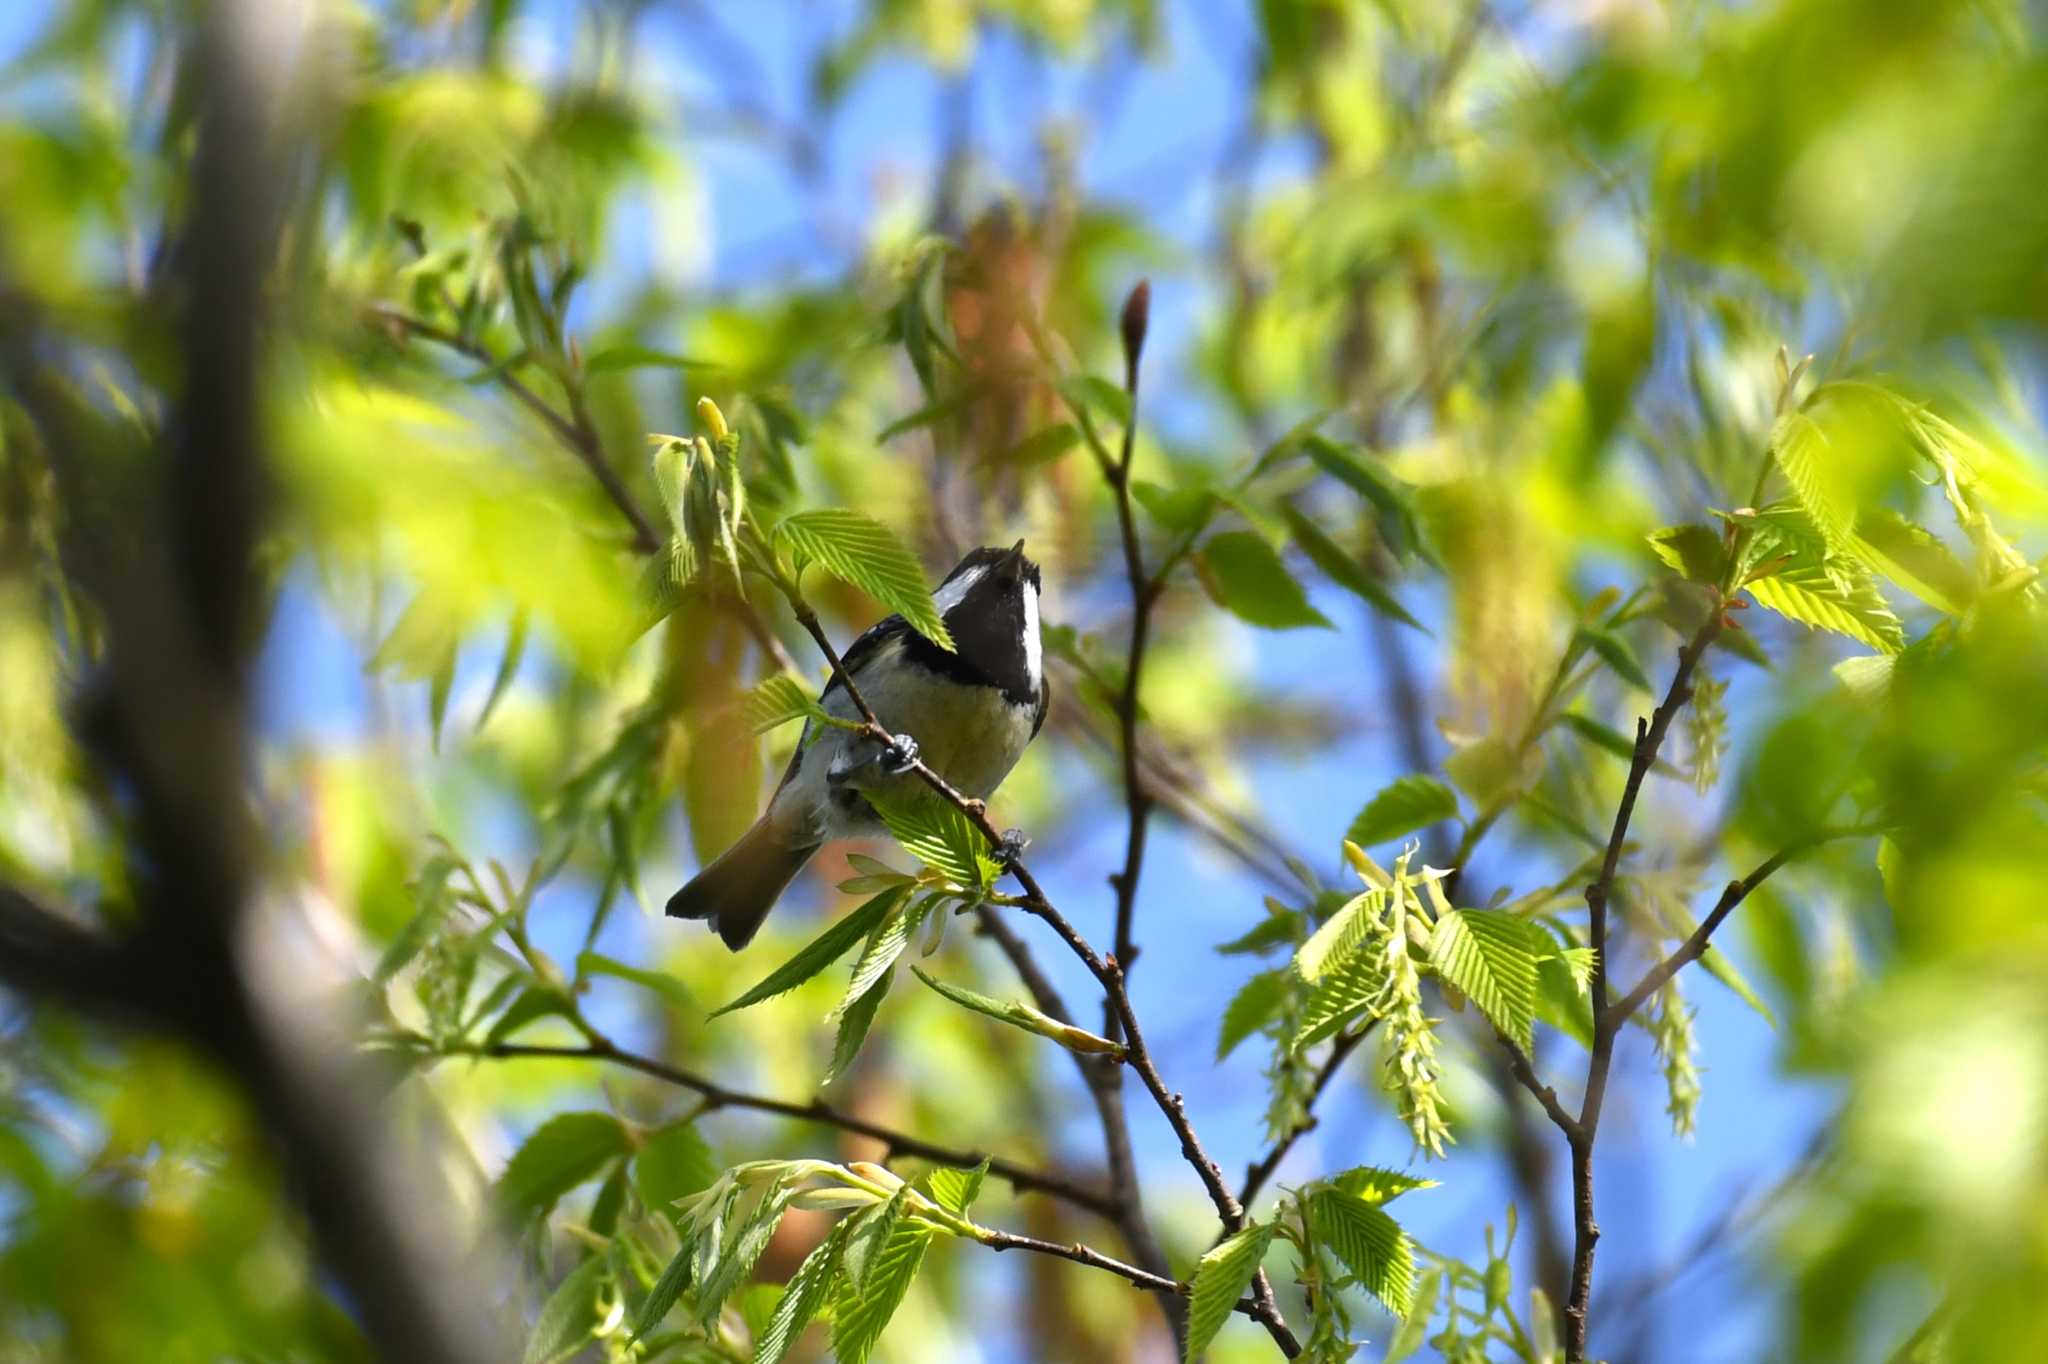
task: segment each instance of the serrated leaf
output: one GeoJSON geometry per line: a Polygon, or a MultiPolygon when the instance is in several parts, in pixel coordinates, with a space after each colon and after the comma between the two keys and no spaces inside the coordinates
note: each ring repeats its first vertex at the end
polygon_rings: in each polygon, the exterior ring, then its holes
{"type": "Polygon", "coordinates": [[[574,1112],[555,1115],[535,1130],[512,1156],[497,1184],[497,1198],[501,1207],[518,1220],[546,1213],[565,1192],[592,1177],[613,1160],[629,1152],[627,1133],[617,1118],[603,1112],[574,1112]]]}
{"type": "Polygon", "coordinates": [[[712,1254],[702,1253],[711,1248],[701,1241],[695,1264],[699,1282],[693,1306],[699,1326],[707,1328],[715,1321],[726,1299],[741,1285],[769,1244],[789,1206],[792,1194],[785,1174],[764,1188],[746,1211],[733,1225],[726,1227],[712,1254]]]}
{"type": "Polygon", "coordinates": [[[1868,576],[1833,571],[1811,560],[1798,560],[1785,565],[1769,576],[1745,583],[1744,588],[1759,604],[1800,623],[1838,633],[1890,654],[1904,648],[1903,628],[1868,576]]]}
{"type": "Polygon", "coordinates": [[[908,801],[878,799],[871,793],[869,798],[897,841],[927,866],[939,872],[958,887],[983,890],[993,884],[1000,872],[985,836],[963,812],[936,795],[922,794],[908,801]]]}
{"type": "Polygon", "coordinates": [[[597,1293],[607,1265],[602,1258],[594,1256],[586,1260],[562,1280],[541,1309],[522,1356],[523,1364],[549,1364],[567,1357],[589,1340],[599,1323],[596,1308],[597,1293]]]}
{"type": "Polygon", "coordinates": [[[1294,968],[1304,981],[1313,983],[1328,969],[1355,949],[1372,927],[1372,919],[1385,910],[1385,891],[1371,889],[1349,899],[1298,949],[1293,960],[1294,968]]]}
{"type": "Polygon", "coordinates": [[[1306,1209],[1312,1235],[1337,1256],[1359,1283],[1398,1317],[1405,1315],[1413,1304],[1414,1252],[1403,1230],[1383,1209],[1335,1189],[1320,1189],[1308,1198],[1306,1209]]]}
{"type": "Polygon", "coordinates": [[[1273,629],[1305,627],[1333,628],[1327,618],[1311,605],[1303,588],[1288,572],[1277,553],[1256,533],[1232,530],[1210,536],[1194,559],[1198,575],[1214,601],[1250,625],[1273,629]]]}
{"type": "Polygon", "coordinates": [[[1370,944],[1361,949],[1351,950],[1320,976],[1303,1004],[1295,1035],[1289,1042],[1290,1049],[1297,1052],[1340,1030],[1353,1018],[1375,1005],[1387,991],[1388,967],[1384,950],[1370,944]]]}
{"type": "Polygon", "coordinates": [[[1710,527],[1694,523],[1661,528],[1651,533],[1647,539],[1658,558],[1688,581],[1708,586],[1719,585],[1728,567],[1725,538],[1710,527]]]}
{"type": "Polygon", "coordinates": [[[1592,949],[1559,944],[1552,938],[1551,953],[1538,963],[1536,1015],[1544,1022],[1590,1049],[1593,1041],[1593,1018],[1589,993],[1589,983],[1593,954],[1592,949]]]}
{"type": "Polygon", "coordinates": [[[889,528],[861,513],[835,507],[798,513],[783,519],[774,532],[776,540],[831,574],[856,587],[901,616],[922,635],[949,651],[954,648],[918,561],[889,528]]]}
{"type": "Polygon", "coordinates": [[[1050,1039],[1078,1053],[1092,1055],[1124,1055],[1123,1045],[1054,1018],[1025,1002],[1000,1000],[933,977],[914,965],[911,969],[926,986],[962,1007],[1050,1039]]]}
{"type": "Polygon", "coordinates": [[[886,1235],[869,1232],[875,1243],[856,1265],[850,1254],[850,1270],[837,1289],[832,1348],[839,1364],[863,1364],[914,1280],[935,1232],[928,1226],[902,1215],[905,1191],[900,1189],[887,1206],[894,1214],[878,1221],[877,1226],[887,1226],[886,1235]]]}
{"type": "Polygon", "coordinates": [[[433,937],[454,903],[447,893],[447,883],[458,867],[458,861],[445,854],[435,854],[426,861],[409,889],[418,909],[387,946],[373,971],[373,978],[379,986],[387,984],[412,961],[433,937]]]}
{"type": "Polygon", "coordinates": [[[848,986],[839,1003],[828,1017],[828,1021],[842,1017],[889,973],[935,901],[929,895],[893,913],[881,921],[871,932],[861,954],[856,960],[850,976],[848,986]]]}
{"type": "Polygon", "coordinates": [[[1526,1050],[1530,1047],[1539,959],[1550,950],[1539,928],[1519,916],[1492,910],[1453,910],[1439,916],[1430,941],[1431,962],[1439,974],[1471,999],[1500,1031],[1526,1050]]]}
{"type": "Polygon", "coordinates": [[[893,974],[885,974],[878,977],[857,997],[836,1011],[838,1022],[833,1055],[823,1082],[829,1084],[834,1082],[849,1068],[862,1046],[880,1006],[893,983],[893,974]]]}
{"type": "Polygon", "coordinates": [[[669,1216],[676,1201],[710,1187],[719,1173],[711,1151],[693,1124],[679,1121],[660,1128],[645,1137],[631,1164],[634,1184],[643,1204],[658,1215],[669,1216]]]}
{"type": "Polygon", "coordinates": [[[1411,1306],[1387,1344],[1382,1364],[1397,1364],[1413,1355],[1423,1345],[1445,1275],[1441,1268],[1430,1268],[1423,1273],[1411,1297],[1411,1306]]]}
{"type": "Polygon", "coordinates": [[[1346,551],[1317,524],[1292,504],[1283,501],[1278,506],[1294,541],[1311,561],[1334,582],[1352,592],[1381,614],[1424,633],[1430,633],[1356,557],[1346,551]]]}
{"type": "Polygon", "coordinates": [[[1254,1279],[1274,1235],[1275,1225],[1251,1223],[1201,1256],[1191,1287],[1184,1364],[1194,1364],[1215,1338],[1254,1279]]]}
{"type": "Polygon", "coordinates": [[[1353,820],[1346,835],[1347,839],[1363,848],[1374,846],[1458,816],[1459,810],[1455,794],[1442,782],[1423,774],[1409,774],[1394,781],[1377,793],[1353,820]]]}
{"type": "Polygon", "coordinates": [[[851,1220],[842,1220],[806,1258],[791,1278],[766,1329],[757,1339],[754,1364],[780,1364],[828,1296],[838,1270],[851,1224],[851,1220]]]}
{"type": "Polygon", "coordinates": [[[949,1211],[964,1216],[971,1210],[983,1185],[990,1163],[986,1156],[979,1165],[967,1171],[945,1166],[935,1167],[928,1176],[928,1182],[934,1201],[949,1211]]]}
{"type": "Polygon", "coordinates": [[[764,1001],[794,989],[817,975],[838,960],[888,916],[908,893],[908,887],[890,887],[844,916],[782,966],[738,998],[711,1013],[711,1018],[764,1001]]]}
{"type": "Polygon", "coordinates": [[[1613,632],[1593,626],[1580,626],[1576,632],[1579,641],[1589,648],[1620,678],[1638,689],[1646,692],[1652,690],[1651,682],[1625,641],[1613,632]]]}
{"type": "Polygon", "coordinates": [[[781,673],[763,680],[748,693],[743,706],[743,717],[750,730],[757,735],[768,732],[792,720],[810,718],[824,713],[803,681],[787,673],[781,673]]]}
{"type": "Polygon", "coordinates": [[[1329,1181],[1337,1191],[1373,1206],[1380,1206],[1407,1192],[1440,1187],[1440,1182],[1381,1167],[1367,1165],[1353,1168],[1335,1176],[1329,1181]]]}
{"type": "Polygon", "coordinates": [[[1804,512],[1833,552],[1846,550],[1856,515],[1855,498],[1835,470],[1833,444],[1825,430],[1805,411],[1792,411],[1780,416],[1770,436],[1771,453],[1804,512]]]}
{"type": "Polygon", "coordinates": [[[669,1261],[644,1300],[634,1322],[633,1339],[640,1339],[659,1326],[680,1298],[692,1278],[696,1247],[686,1232],[683,1246],[669,1261]]]}
{"type": "Polygon", "coordinates": [[[1970,609],[1978,593],[1976,579],[1937,536],[1886,507],[1872,507],[1861,513],[1851,545],[1854,556],[1922,601],[1952,616],[1960,616],[1970,609]]]}
{"type": "Polygon", "coordinates": [[[1848,691],[1860,701],[1873,702],[1881,699],[1889,689],[1897,656],[1888,654],[1854,656],[1840,660],[1832,667],[1832,672],[1848,691]]]}
{"type": "Polygon", "coordinates": [[[1253,975],[1236,993],[1226,1007],[1220,1027],[1215,1060],[1222,1061],[1246,1038],[1252,1035],[1277,1015],[1290,990],[1289,971],[1283,967],[1253,975]]]}

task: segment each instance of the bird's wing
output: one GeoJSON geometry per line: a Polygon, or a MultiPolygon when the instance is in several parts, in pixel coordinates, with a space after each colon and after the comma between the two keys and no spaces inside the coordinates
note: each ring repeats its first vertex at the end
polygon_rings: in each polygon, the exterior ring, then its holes
{"type": "MultiPolygon", "coordinates": [[[[901,615],[893,614],[882,619],[861,634],[843,653],[841,660],[846,672],[857,679],[864,666],[890,640],[902,638],[911,632],[908,624],[901,615]]],[[[841,684],[836,672],[828,681],[819,698],[821,702],[830,696],[841,684]]]]}
{"type": "Polygon", "coordinates": [[[1042,728],[1049,709],[1050,691],[1049,677],[1042,677],[1038,701],[1033,719],[1032,736],[1034,740],[1042,728]]]}

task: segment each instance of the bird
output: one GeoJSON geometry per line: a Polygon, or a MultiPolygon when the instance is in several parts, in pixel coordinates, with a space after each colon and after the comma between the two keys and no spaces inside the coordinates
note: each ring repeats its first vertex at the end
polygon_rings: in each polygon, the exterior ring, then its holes
{"type": "MultiPolygon", "coordinates": [[[[868,794],[905,799],[923,790],[912,766],[919,760],[968,798],[985,799],[995,791],[1043,726],[1051,698],[1043,667],[1039,609],[1041,574],[1020,540],[1008,550],[985,546],[969,552],[934,591],[933,600],[956,647],[949,651],[918,632],[898,613],[865,630],[844,653],[842,666],[895,744],[810,719],[765,812],[733,846],[706,866],[667,901],[667,916],[705,921],[735,953],[749,942],[789,884],[826,839],[875,835],[886,829],[868,794]]],[[[836,672],[818,698],[827,715],[858,722],[862,718],[836,672]]],[[[1022,838],[1013,832],[1005,841],[1014,853],[1022,838]]]]}

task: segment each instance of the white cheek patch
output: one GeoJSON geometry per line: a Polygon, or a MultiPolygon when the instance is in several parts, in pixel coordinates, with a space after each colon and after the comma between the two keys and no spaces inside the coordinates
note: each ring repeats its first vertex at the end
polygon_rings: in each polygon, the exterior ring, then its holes
{"type": "Polygon", "coordinates": [[[983,567],[978,566],[964,572],[940,587],[933,596],[941,616],[960,604],[974,585],[987,570],[983,567]]]}
{"type": "Polygon", "coordinates": [[[1038,596],[1038,590],[1027,581],[1022,585],[1023,605],[1023,643],[1026,660],[1027,674],[1034,690],[1039,688],[1042,664],[1038,596]]]}

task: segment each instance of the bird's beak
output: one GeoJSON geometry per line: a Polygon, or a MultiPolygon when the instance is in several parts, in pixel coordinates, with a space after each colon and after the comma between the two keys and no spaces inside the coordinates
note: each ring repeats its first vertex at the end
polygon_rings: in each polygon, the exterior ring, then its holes
{"type": "Polygon", "coordinates": [[[1007,572],[1015,572],[1021,570],[1024,560],[1023,552],[1025,541],[1021,538],[1008,552],[1001,561],[1001,568],[1007,572]]]}

